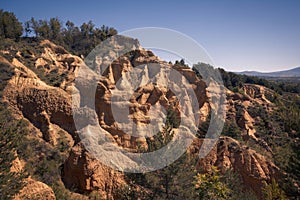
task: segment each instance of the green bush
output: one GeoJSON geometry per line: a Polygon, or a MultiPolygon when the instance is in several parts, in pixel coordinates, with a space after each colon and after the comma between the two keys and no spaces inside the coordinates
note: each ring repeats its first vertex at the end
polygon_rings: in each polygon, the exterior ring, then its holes
{"type": "Polygon", "coordinates": [[[197,174],[195,177],[194,186],[195,184],[195,189],[198,195],[198,198],[201,199],[222,200],[228,199],[230,192],[231,192],[227,185],[222,182],[221,181],[221,176],[220,172],[216,167],[212,167],[211,172],[203,174],[197,174]]]}

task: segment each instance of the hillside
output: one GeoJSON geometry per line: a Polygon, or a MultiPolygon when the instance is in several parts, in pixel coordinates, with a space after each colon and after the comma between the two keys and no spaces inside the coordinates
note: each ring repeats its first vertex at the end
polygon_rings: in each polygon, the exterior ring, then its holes
{"type": "Polygon", "coordinates": [[[22,25],[13,14],[1,10],[0,30],[0,152],[0,199],[83,199],[179,199],[300,199],[300,154],[299,149],[300,119],[300,86],[283,80],[279,82],[227,72],[202,63],[191,66],[185,65],[184,60],[173,63],[162,60],[152,52],[142,47],[137,39],[116,35],[116,30],[105,26],[97,29],[91,21],[77,28],[70,20],[64,27],[56,17],[48,21],[31,19],[26,25],[25,34],[33,33],[32,37],[22,37],[22,25]],[[215,72],[219,73],[224,85],[208,76],[215,72]],[[99,43],[108,45],[102,46],[88,54],[99,43]],[[221,135],[217,136],[220,128],[221,135]]]}
{"type": "MultiPolygon", "coordinates": [[[[16,120],[24,120],[26,130],[22,136],[22,142],[15,147],[15,159],[10,170],[15,169],[22,174],[26,173],[31,178],[25,178],[27,184],[16,197],[27,197],[43,195],[47,191],[49,199],[61,199],[60,195],[69,198],[92,198],[96,196],[117,199],[125,199],[126,195],[138,197],[144,199],[150,198],[159,199],[167,196],[180,199],[185,198],[194,198],[197,193],[193,186],[194,176],[198,173],[209,173],[215,165],[222,175],[222,182],[228,187],[238,187],[228,184],[228,173],[234,173],[238,178],[233,179],[240,183],[236,193],[232,192],[227,195],[237,198],[242,195],[244,190],[254,198],[263,198],[265,184],[272,184],[272,179],[280,183],[282,188],[290,195],[295,195],[296,187],[292,193],[286,185],[295,185],[297,178],[292,174],[286,177],[286,171],[290,168],[289,160],[294,154],[291,146],[299,133],[299,123],[284,120],[287,110],[294,109],[295,119],[299,116],[299,107],[289,107],[285,96],[281,96],[272,90],[262,86],[250,84],[243,84],[237,93],[226,89],[227,101],[227,114],[225,126],[221,137],[208,156],[201,160],[197,160],[197,152],[204,140],[201,135],[209,121],[210,100],[207,94],[205,82],[197,77],[192,70],[183,66],[169,64],[160,60],[151,52],[139,47],[127,56],[122,56],[111,64],[103,80],[98,83],[100,87],[96,94],[97,110],[100,125],[117,145],[130,149],[134,151],[143,146],[147,149],[151,143],[145,138],[135,138],[125,134],[117,128],[113,122],[109,108],[111,104],[110,93],[116,82],[125,71],[133,70],[135,66],[148,63],[155,63],[175,69],[185,76],[194,86],[199,101],[202,124],[199,128],[199,133],[185,155],[167,168],[149,173],[132,175],[112,170],[97,160],[88,152],[80,141],[74,126],[71,103],[71,94],[74,87],[74,79],[78,70],[84,62],[81,58],[71,54],[59,46],[47,40],[33,41],[24,41],[16,43],[10,41],[11,46],[2,46],[1,55],[2,96],[1,100],[3,108],[16,120]],[[164,175],[169,180],[168,187],[163,181],[164,175]],[[191,177],[186,181],[179,181],[182,176],[191,177]],[[41,189],[34,189],[36,184],[41,184],[41,189]],[[177,187],[186,188],[188,192],[181,191],[177,187]],[[181,171],[189,166],[189,170],[181,171]]],[[[135,111],[131,115],[142,124],[147,117],[147,105],[163,104],[168,107],[173,105],[172,110],[176,113],[178,109],[175,98],[162,88],[151,84],[144,88],[140,88],[134,96],[142,96],[131,103],[135,111]]],[[[176,132],[176,126],[170,126],[163,135],[167,133],[176,132]]],[[[299,96],[294,95],[295,101],[299,101],[299,96]]],[[[2,132],[6,126],[1,126],[2,132]]],[[[8,160],[2,157],[2,162],[8,160]]]]}
{"type": "Polygon", "coordinates": [[[296,67],[298,68],[295,68],[288,70],[272,72],[265,73],[261,72],[253,71],[249,71],[237,72],[238,74],[242,74],[250,76],[267,77],[274,77],[287,78],[296,77],[300,77],[300,67],[296,67]]]}

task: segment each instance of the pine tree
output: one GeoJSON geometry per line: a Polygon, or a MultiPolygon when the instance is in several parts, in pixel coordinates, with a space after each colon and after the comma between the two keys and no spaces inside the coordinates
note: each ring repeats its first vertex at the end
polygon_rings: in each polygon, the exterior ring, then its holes
{"type": "Polygon", "coordinates": [[[263,188],[264,198],[266,200],[283,200],[287,199],[283,191],[279,186],[277,182],[273,179],[272,178],[272,182],[269,184],[268,185],[265,181],[265,187],[263,188]]]}
{"type": "Polygon", "coordinates": [[[0,11],[0,38],[9,38],[11,39],[18,40],[22,34],[23,30],[22,24],[23,23],[19,22],[14,13],[9,12],[1,10],[0,11]]]}
{"type": "Polygon", "coordinates": [[[230,192],[230,189],[222,182],[221,181],[221,176],[219,171],[216,167],[212,167],[211,172],[203,174],[197,174],[195,177],[195,183],[194,181],[195,189],[198,194],[198,198],[202,200],[203,199],[214,199],[212,200],[220,199],[224,200],[227,199],[230,192]]]}

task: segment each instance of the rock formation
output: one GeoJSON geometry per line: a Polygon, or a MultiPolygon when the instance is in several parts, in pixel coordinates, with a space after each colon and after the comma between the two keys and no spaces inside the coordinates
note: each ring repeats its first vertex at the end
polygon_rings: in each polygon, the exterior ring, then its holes
{"type": "MultiPolygon", "coordinates": [[[[40,135],[35,136],[54,146],[58,144],[60,130],[69,135],[69,144],[73,146],[63,166],[62,179],[66,187],[78,192],[84,192],[99,191],[104,198],[113,198],[113,191],[126,182],[122,173],[115,171],[104,165],[93,157],[85,148],[78,137],[73,117],[72,104],[72,94],[75,90],[74,80],[79,70],[84,64],[82,59],[69,53],[61,47],[54,44],[49,41],[40,42],[39,48],[43,49],[43,53],[39,55],[32,53],[30,57],[34,62],[31,67],[27,66],[21,53],[17,53],[11,62],[0,56],[0,62],[7,64],[15,72],[7,82],[4,92],[3,100],[7,102],[17,117],[27,119],[40,135]],[[56,85],[50,84],[44,79],[54,73],[62,80],[56,85]],[[40,68],[44,72],[43,76],[36,73],[40,68]]],[[[95,107],[98,121],[100,126],[110,134],[114,143],[134,152],[141,146],[146,149],[147,145],[145,137],[134,137],[121,130],[115,120],[111,109],[113,92],[116,87],[126,83],[125,77],[135,68],[142,66],[149,71],[138,79],[146,83],[135,90],[128,102],[129,116],[135,123],[145,125],[149,123],[150,107],[160,104],[165,109],[170,107],[180,116],[180,103],[173,91],[159,85],[147,83],[151,74],[155,74],[157,80],[163,80],[156,71],[155,66],[163,66],[175,70],[188,80],[196,95],[199,107],[196,111],[187,105],[186,109],[199,114],[198,122],[204,122],[207,118],[211,109],[206,83],[197,77],[192,69],[181,67],[163,62],[150,51],[143,49],[139,47],[132,52],[131,56],[122,56],[107,66],[106,70],[101,70],[104,60],[95,60],[94,65],[103,76],[96,84],[95,107]]],[[[233,169],[240,173],[246,185],[256,191],[260,197],[262,182],[277,178],[281,172],[275,165],[264,157],[233,139],[228,137],[222,137],[213,149],[199,164],[203,169],[208,170],[214,165],[222,170],[233,169]]],[[[272,104],[266,96],[273,92],[261,86],[246,84],[243,89],[244,95],[227,90],[227,115],[229,119],[235,120],[244,133],[254,140],[259,141],[255,134],[255,120],[246,109],[256,103],[263,104],[271,110],[272,104]],[[238,104],[243,106],[241,116],[237,116],[237,111],[234,106],[238,104]]],[[[42,195],[44,199],[55,199],[53,191],[45,184],[28,178],[28,183],[15,198],[18,199],[32,195],[42,195]]],[[[201,140],[197,140],[190,149],[190,153],[196,153],[201,145],[201,140]]],[[[82,87],[88,86],[88,82],[78,80],[82,87]]],[[[118,106],[125,106],[124,102],[118,106]]],[[[79,103],[89,103],[83,101],[79,103]]],[[[89,91],[80,91],[84,93],[89,91]]]]}
{"type": "MultiPolygon", "coordinates": [[[[199,168],[205,171],[210,171],[212,166],[217,166],[220,170],[224,172],[227,170],[232,169],[240,174],[243,180],[244,184],[252,189],[258,196],[262,196],[263,181],[269,181],[273,178],[279,178],[281,173],[279,168],[269,161],[263,156],[257,153],[253,150],[246,146],[241,145],[239,142],[229,137],[221,137],[216,145],[208,155],[204,158],[200,160],[199,164],[199,168]]],[[[197,147],[202,146],[198,144],[197,147]]]]}

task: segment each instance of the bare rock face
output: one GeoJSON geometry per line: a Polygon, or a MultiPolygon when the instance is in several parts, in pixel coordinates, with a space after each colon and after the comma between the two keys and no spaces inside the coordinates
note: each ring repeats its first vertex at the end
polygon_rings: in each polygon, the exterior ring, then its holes
{"type": "Polygon", "coordinates": [[[56,125],[73,135],[75,130],[72,113],[71,103],[71,95],[64,90],[58,87],[53,87],[48,85],[44,82],[31,70],[14,57],[12,64],[12,68],[14,66],[14,71],[15,75],[9,80],[6,88],[4,91],[4,100],[6,100],[16,112],[24,116],[36,127],[43,133],[43,138],[48,142],[55,144],[55,136],[53,133],[52,123],[56,125]]]}
{"type": "MultiPolygon", "coordinates": [[[[59,137],[57,130],[61,129],[72,136],[75,141],[70,142],[73,146],[64,164],[62,178],[67,188],[83,193],[87,192],[98,191],[104,199],[112,199],[114,190],[125,183],[124,176],[121,172],[117,172],[104,165],[87,152],[77,135],[73,117],[71,94],[74,88],[74,80],[79,68],[83,66],[83,59],[70,54],[62,48],[48,41],[43,41],[41,45],[45,51],[38,59],[34,54],[29,57],[36,58],[34,65],[37,69],[42,68],[46,74],[56,73],[60,75],[65,74],[62,82],[55,87],[51,86],[44,81],[32,70],[22,62],[21,54],[10,62],[0,56],[0,62],[7,64],[14,70],[14,75],[10,78],[4,91],[4,99],[20,118],[25,117],[37,129],[42,133],[41,139],[55,146],[59,137]]],[[[119,98],[122,94],[112,92],[118,84],[125,87],[128,82],[140,81],[146,83],[152,77],[168,82],[159,72],[161,65],[174,69],[187,79],[197,96],[199,110],[193,110],[192,106],[186,106],[186,110],[199,113],[199,121],[204,122],[209,114],[212,107],[209,101],[211,97],[208,93],[209,89],[204,81],[198,78],[192,69],[170,65],[162,61],[150,51],[140,48],[134,50],[130,57],[123,56],[108,65],[106,69],[101,69],[106,62],[102,60],[94,60],[95,67],[103,76],[97,83],[96,87],[95,102],[96,116],[100,126],[110,134],[114,143],[127,149],[135,150],[139,147],[147,148],[146,137],[133,137],[120,129],[114,119],[111,107],[113,94],[119,98]],[[130,79],[128,73],[139,67],[145,67],[145,73],[136,79],[130,79]],[[150,66],[149,63],[155,64],[150,66]]],[[[218,166],[222,171],[233,169],[240,173],[246,185],[252,188],[261,197],[262,181],[268,181],[279,176],[280,171],[274,164],[261,155],[250,149],[243,146],[235,140],[228,137],[222,137],[218,143],[208,155],[199,162],[199,166],[206,171],[210,170],[212,166],[218,166]]],[[[171,107],[179,117],[181,108],[174,92],[158,84],[144,84],[133,92],[132,96],[127,102],[119,102],[118,107],[129,106],[129,118],[139,125],[146,125],[150,120],[150,107],[160,105],[165,109],[171,107]]],[[[245,94],[236,93],[226,90],[227,98],[227,115],[230,120],[235,120],[244,133],[254,140],[260,142],[255,135],[255,120],[246,109],[258,103],[270,108],[272,104],[267,97],[273,93],[261,86],[246,84],[243,89],[245,94]],[[243,106],[241,116],[237,116],[237,105],[243,106]]],[[[37,196],[43,199],[55,199],[55,195],[50,187],[40,182],[28,178],[28,185],[15,197],[20,199],[29,198],[37,196]]],[[[198,140],[189,149],[190,154],[197,154],[202,141],[198,140]]],[[[90,81],[78,80],[82,87],[89,87],[90,81]]],[[[90,97],[89,90],[81,90],[82,96],[90,97]]],[[[81,100],[80,104],[89,104],[89,99],[81,100]]],[[[184,80],[180,78],[178,82],[184,85],[184,80]]],[[[114,52],[110,52],[110,56],[114,57],[114,52]]],[[[15,163],[21,163],[17,159],[15,163]]]]}
{"type": "Polygon", "coordinates": [[[263,86],[251,84],[244,84],[243,89],[245,93],[246,96],[248,96],[253,99],[260,104],[273,105],[267,97],[268,96],[273,96],[274,94],[275,93],[271,90],[263,86]]]}
{"type": "Polygon", "coordinates": [[[15,160],[12,161],[10,169],[10,172],[14,172],[16,173],[20,172],[24,169],[25,163],[23,160],[20,160],[16,152],[15,154],[15,158],[16,156],[15,160]]]}
{"type": "Polygon", "coordinates": [[[112,199],[112,192],[122,184],[125,183],[123,174],[119,172],[115,171],[108,167],[104,165],[99,161],[89,154],[83,147],[82,143],[78,143],[77,145],[72,148],[69,158],[65,161],[63,170],[63,174],[62,178],[66,186],[71,189],[74,189],[80,192],[90,192],[95,190],[99,192],[102,197],[108,199],[112,199]]]}
{"type": "MultiPolygon", "coordinates": [[[[39,181],[34,180],[30,177],[29,177],[24,180],[25,186],[15,195],[13,199],[15,200],[30,199],[37,199],[54,200],[56,199],[55,195],[52,189],[47,185],[39,181]]],[[[19,158],[16,152],[15,154],[16,158],[17,159],[13,160],[12,165],[10,169],[11,172],[20,173],[24,170],[25,163],[24,161],[19,159],[19,158]]]]}
{"type": "Polygon", "coordinates": [[[162,63],[162,61],[150,51],[144,50],[136,50],[134,53],[133,63],[133,67],[134,65],[135,67],[143,64],[152,63],[162,63]]]}
{"type": "MultiPolygon", "coordinates": [[[[74,133],[74,123],[72,117],[72,112],[71,103],[69,99],[70,97],[68,94],[61,90],[54,88],[37,88],[23,87],[17,97],[17,104],[20,109],[25,117],[26,117],[35,124],[39,128],[43,131],[48,132],[50,128],[49,123],[51,122],[58,125],[70,133],[74,133]],[[43,123],[39,123],[39,119],[43,121],[43,123]]],[[[45,133],[46,135],[49,133],[45,133]]]]}
{"type": "Polygon", "coordinates": [[[59,72],[67,72],[65,71],[75,72],[79,68],[77,67],[83,63],[82,59],[69,53],[65,49],[61,47],[56,45],[48,40],[43,40],[40,45],[44,47],[44,52],[41,56],[41,57],[36,60],[35,65],[37,68],[40,67],[46,68],[48,72],[49,72],[54,69],[58,69],[59,72]]]}
{"type": "Polygon", "coordinates": [[[217,144],[207,156],[199,161],[199,167],[204,171],[210,171],[212,166],[216,166],[224,172],[227,170],[232,169],[240,174],[243,180],[246,187],[250,187],[260,198],[262,196],[261,189],[264,181],[269,182],[273,179],[277,179],[280,175],[280,170],[273,163],[269,161],[263,156],[257,153],[253,150],[248,147],[242,145],[237,141],[229,137],[221,137],[217,144]]]}
{"type": "Polygon", "coordinates": [[[26,186],[14,197],[14,200],[33,199],[33,200],[36,199],[52,200],[56,200],[55,194],[54,193],[52,189],[47,185],[41,182],[29,178],[24,182],[26,182],[26,186]]]}
{"type": "MultiPolygon", "coordinates": [[[[158,84],[148,84],[147,82],[151,78],[156,78],[156,80],[163,82],[168,82],[161,71],[162,66],[171,69],[173,66],[166,63],[158,59],[152,52],[142,49],[135,49],[130,58],[122,56],[108,65],[105,60],[101,60],[96,56],[94,61],[90,61],[97,72],[97,69],[103,76],[97,84],[95,99],[95,107],[101,127],[113,135],[117,144],[126,148],[136,149],[140,145],[146,147],[145,139],[141,137],[133,137],[122,130],[118,126],[115,122],[112,109],[112,98],[117,99],[122,99],[122,93],[115,92],[116,84],[119,87],[127,87],[129,82],[130,83],[141,81],[142,86],[136,89],[131,98],[126,101],[114,103],[119,108],[127,106],[129,107],[129,113],[128,118],[133,120],[137,125],[147,125],[150,121],[150,107],[161,104],[166,111],[171,105],[179,116],[179,105],[178,100],[172,91],[158,84]],[[140,76],[135,79],[129,76],[131,72],[135,73],[136,68],[145,70],[140,76]],[[106,68],[101,67],[106,66],[106,68]]],[[[200,113],[200,120],[203,122],[208,114],[209,107],[205,82],[197,78],[194,72],[188,68],[179,68],[175,70],[188,80],[195,93],[199,104],[199,110],[195,111],[200,113]]],[[[80,97],[86,97],[93,96],[88,88],[93,87],[90,80],[76,79],[76,87],[80,87],[80,97]]],[[[80,105],[89,105],[90,98],[80,98],[80,105]]],[[[181,77],[177,80],[181,84],[185,84],[183,78],[181,77]]],[[[193,109],[191,106],[188,106],[189,111],[193,109]]]]}

